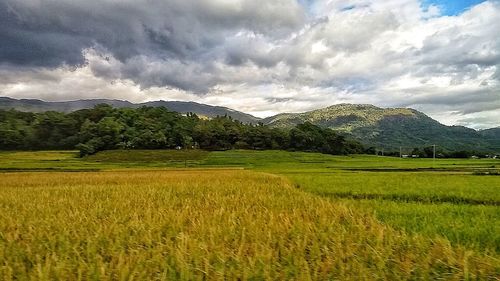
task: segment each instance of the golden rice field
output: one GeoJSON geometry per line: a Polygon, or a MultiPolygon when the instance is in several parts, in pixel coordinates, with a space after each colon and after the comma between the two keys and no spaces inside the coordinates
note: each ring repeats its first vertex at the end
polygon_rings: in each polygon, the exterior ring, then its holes
{"type": "Polygon", "coordinates": [[[451,244],[447,240],[425,238],[418,235],[409,235],[380,223],[372,216],[348,208],[342,203],[302,191],[280,176],[241,170],[193,170],[179,171],[36,172],[0,173],[0,280],[278,280],[354,280],[449,279],[453,280],[474,279],[499,279],[500,265],[498,260],[451,244]]]}

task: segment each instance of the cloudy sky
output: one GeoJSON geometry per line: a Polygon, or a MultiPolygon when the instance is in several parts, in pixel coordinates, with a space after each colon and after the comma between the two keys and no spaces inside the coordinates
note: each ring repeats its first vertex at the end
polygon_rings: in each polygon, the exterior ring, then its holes
{"type": "Polygon", "coordinates": [[[92,98],[114,98],[138,102],[154,100],[186,100],[229,107],[263,117],[282,112],[300,112],[340,103],[365,103],[385,107],[413,107],[444,123],[483,128],[500,126],[500,1],[450,0],[323,0],[102,0],[84,1],[62,0],[0,0],[0,96],[19,98],[35,98],[52,101],[92,98]]]}

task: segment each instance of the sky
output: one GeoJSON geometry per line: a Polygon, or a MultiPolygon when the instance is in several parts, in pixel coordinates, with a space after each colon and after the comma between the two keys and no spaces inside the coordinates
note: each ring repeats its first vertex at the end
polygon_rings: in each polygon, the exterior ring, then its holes
{"type": "Polygon", "coordinates": [[[481,3],[485,0],[464,0],[460,1],[446,0],[428,0],[423,2],[423,6],[426,7],[432,5],[439,7],[440,11],[441,11],[440,15],[454,16],[458,15],[473,6],[481,3]]]}
{"type": "Polygon", "coordinates": [[[172,100],[191,101],[228,107],[262,117],[284,112],[302,112],[340,103],[371,104],[382,107],[410,107],[421,111],[447,125],[462,125],[478,129],[500,127],[500,1],[392,0],[172,0],[104,0],[82,1],[58,0],[0,0],[0,96],[57,101],[98,98],[108,98],[141,102],[155,100],[172,100]]]}

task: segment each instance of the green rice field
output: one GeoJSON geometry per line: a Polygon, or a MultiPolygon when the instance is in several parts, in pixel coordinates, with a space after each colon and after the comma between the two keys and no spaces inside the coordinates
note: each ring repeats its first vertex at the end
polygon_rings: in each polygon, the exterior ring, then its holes
{"type": "Polygon", "coordinates": [[[140,151],[106,151],[81,159],[75,151],[0,152],[0,280],[228,280],[320,280],[483,279],[498,280],[500,276],[500,176],[495,174],[500,168],[500,159],[404,159],[366,155],[338,156],[302,152],[233,150],[213,152],[197,151],[144,150],[140,151]]]}

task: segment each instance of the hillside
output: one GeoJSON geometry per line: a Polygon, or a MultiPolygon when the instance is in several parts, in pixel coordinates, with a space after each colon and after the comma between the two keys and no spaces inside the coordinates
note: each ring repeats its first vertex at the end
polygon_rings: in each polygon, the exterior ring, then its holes
{"type": "Polygon", "coordinates": [[[500,139],[500,127],[495,128],[487,129],[479,131],[479,133],[485,137],[489,138],[493,138],[500,139]]]}
{"type": "Polygon", "coordinates": [[[493,144],[492,145],[495,150],[496,151],[500,151],[500,127],[496,127],[498,128],[493,128],[479,131],[479,132],[482,136],[485,139],[489,142],[493,144]]]}
{"type": "Polygon", "coordinates": [[[224,107],[201,104],[194,102],[168,101],[154,101],[136,104],[126,101],[119,100],[101,99],[82,100],[58,102],[49,102],[33,99],[14,99],[6,97],[0,97],[0,109],[15,109],[20,111],[35,112],[53,111],[66,112],[70,112],[82,109],[92,108],[98,104],[108,104],[114,107],[121,108],[125,107],[136,108],[143,106],[159,107],[162,106],[172,111],[183,113],[193,112],[198,115],[212,118],[218,116],[222,116],[226,115],[231,117],[244,123],[257,123],[260,119],[251,115],[224,107]]]}
{"type": "Polygon", "coordinates": [[[433,119],[421,112],[407,108],[380,108],[372,105],[360,104],[340,104],[320,109],[302,113],[283,113],[263,119],[224,107],[214,106],[192,102],[170,101],[157,101],[135,104],[127,101],[103,99],[70,101],[62,102],[48,102],[32,99],[16,99],[0,97],[0,109],[14,109],[22,111],[38,112],[49,111],[72,112],[80,109],[91,108],[98,104],[104,103],[120,108],[124,107],[135,108],[143,106],[159,107],[163,106],[172,111],[184,113],[191,112],[211,118],[226,115],[245,123],[254,123],[261,122],[276,128],[290,128],[305,122],[310,122],[319,126],[333,129],[347,135],[351,135],[366,145],[396,151],[401,147],[408,153],[415,147],[423,147],[435,144],[445,150],[471,150],[500,152],[500,127],[479,131],[461,126],[446,126],[433,119]]]}
{"type": "Polygon", "coordinates": [[[406,150],[416,147],[428,146],[435,144],[446,150],[462,150],[460,149],[495,151],[500,149],[498,142],[500,144],[499,129],[484,130],[479,132],[472,129],[460,126],[446,126],[418,111],[406,108],[389,108],[385,109],[369,105],[338,104],[325,108],[297,114],[281,114],[264,119],[263,123],[274,127],[289,128],[301,123],[308,122],[324,127],[330,128],[355,137],[366,145],[393,150],[397,150],[401,147],[406,150]]]}
{"type": "Polygon", "coordinates": [[[249,114],[238,111],[225,107],[218,106],[214,106],[193,102],[171,101],[154,101],[138,104],[138,106],[144,106],[159,107],[163,106],[172,111],[184,113],[191,112],[198,114],[196,115],[204,116],[212,118],[218,116],[222,116],[226,115],[231,117],[244,123],[250,123],[254,124],[260,121],[260,118],[253,116],[249,114]]]}

